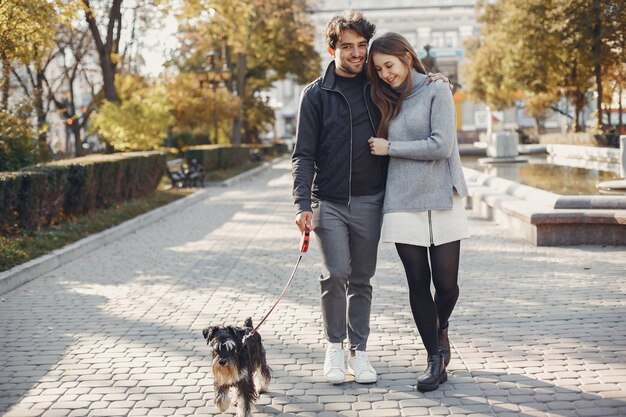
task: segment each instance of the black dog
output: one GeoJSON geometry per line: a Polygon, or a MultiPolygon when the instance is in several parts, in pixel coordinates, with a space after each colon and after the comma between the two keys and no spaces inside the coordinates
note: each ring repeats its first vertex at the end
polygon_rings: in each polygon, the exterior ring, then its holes
{"type": "Polygon", "coordinates": [[[265,350],[262,344],[260,335],[256,332],[250,336],[243,343],[243,339],[253,328],[252,321],[249,317],[244,324],[244,328],[232,326],[211,326],[203,330],[203,336],[213,349],[213,356],[212,367],[214,379],[215,396],[214,403],[223,412],[230,406],[229,388],[236,387],[238,399],[237,404],[238,409],[237,417],[248,417],[252,415],[251,409],[253,402],[257,400],[260,394],[266,391],[271,378],[271,370],[267,364],[265,350]],[[256,385],[254,378],[258,378],[256,385]]]}

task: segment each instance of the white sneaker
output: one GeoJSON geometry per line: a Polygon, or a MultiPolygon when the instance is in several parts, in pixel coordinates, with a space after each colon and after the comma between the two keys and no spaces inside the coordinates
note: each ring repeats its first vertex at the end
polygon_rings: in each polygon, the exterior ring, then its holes
{"type": "Polygon", "coordinates": [[[348,372],[354,375],[356,383],[373,383],[377,381],[377,374],[375,370],[370,363],[365,352],[356,350],[355,352],[355,356],[351,356],[351,353],[348,357],[348,372]]]}
{"type": "Polygon", "coordinates": [[[329,343],[327,347],[324,365],[324,374],[328,381],[333,384],[339,384],[344,382],[345,378],[345,368],[344,353],[342,343],[329,343]]]}

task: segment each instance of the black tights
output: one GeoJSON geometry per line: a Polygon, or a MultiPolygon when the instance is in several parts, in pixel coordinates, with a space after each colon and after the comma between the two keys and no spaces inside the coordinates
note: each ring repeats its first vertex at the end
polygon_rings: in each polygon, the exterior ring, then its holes
{"type": "Polygon", "coordinates": [[[396,248],[405,269],[410,293],[410,304],[414,319],[428,355],[438,354],[438,323],[445,328],[459,296],[458,273],[460,250],[460,241],[456,241],[438,246],[425,247],[396,243],[396,248]],[[430,288],[431,274],[432,267],[432,279],[435,289],[435,296],[433,301],[430,288]]]}

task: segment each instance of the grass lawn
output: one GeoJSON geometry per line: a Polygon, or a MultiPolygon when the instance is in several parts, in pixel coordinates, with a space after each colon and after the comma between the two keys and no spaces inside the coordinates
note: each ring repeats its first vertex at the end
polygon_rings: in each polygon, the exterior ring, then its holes
{"type": "MultiPolygon", "coordinates": [[[[151,194],[141,198],[120,203],[108,208],[95,210],[83,216],[71,217],[60,223],[39,231],[23,231],[11,236],[0,236],[0,272],[4,271],[86,237],[117,225],[125,221],[174,201],[192,193],[194,189],[174,189],[170,187],[168,178],[164,176],[157,190],[151,194]]],[[[206,173],[206,182],[218,182],[232,177],[260,165],[260,161],[228,170],[212,171],[206,173]]]]}

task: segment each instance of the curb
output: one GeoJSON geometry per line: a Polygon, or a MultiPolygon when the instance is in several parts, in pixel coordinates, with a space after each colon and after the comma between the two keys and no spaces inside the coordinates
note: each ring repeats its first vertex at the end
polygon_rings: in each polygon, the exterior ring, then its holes
{"type": "MultiPolygon", "coordinates": [[[[173,202],[150,211],[105,230],[82,239],[37,258],[0,273],[0,296],[26,283],[96,249],[106,245],[132,232],[142,228],[176,211],[181,207],[197,203],[211,193],[211,186],[200,190],[173,202]]],[[[212,184],[213,186],[228,187],[257,175],[282,159],[280,157],[222,182],[212,184]]]]}

